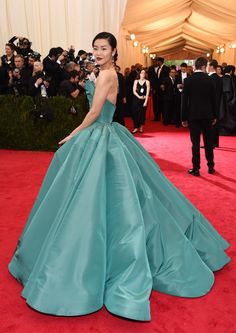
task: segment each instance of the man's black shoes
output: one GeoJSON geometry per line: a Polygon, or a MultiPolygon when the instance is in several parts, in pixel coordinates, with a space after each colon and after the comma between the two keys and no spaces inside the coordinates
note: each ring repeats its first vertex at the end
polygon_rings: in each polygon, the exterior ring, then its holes
{"type": "Polygon", "coordinates": [[[189,169],[188,172],[190,175],[195,176],[200,176],[200,174],[199,170],[191,169],[189,169]]]}
{"type": "Polygon", "coordinates": [[[208,173],[210,174],[214,174],[215,173],[215,169],[213,168],[208,168],[208,173]]]}

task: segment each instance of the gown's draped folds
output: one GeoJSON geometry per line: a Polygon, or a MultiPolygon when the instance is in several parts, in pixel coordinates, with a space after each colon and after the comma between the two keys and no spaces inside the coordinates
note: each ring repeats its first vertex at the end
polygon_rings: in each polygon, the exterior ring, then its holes
{"type": "MultiPolygon", "coordinates": [[[[206,294],[211,288],[214,282],[213,272],[222,268],[230,260],[224,251],[229,245],[209,223],[201,213],[178,191],[162,173],[155,162],[124,126],[111,122],[116,107],[107,99],[99,118],[90,126],[75,135],[56,152],[48,170],[13,257],[9,265],[10,272],[24,287],[22,294],[30,306],[41,312],[58,315],[69,316],[88,314],[99,309],[104,305],[111,313],[135,320],[150,320],[149,298],[152,289],[173,295],[188,297],[197,297],[206,294]]],[[[90,104],[93,97],[94,85],[87,81],[86,88],[90,104]]]]}

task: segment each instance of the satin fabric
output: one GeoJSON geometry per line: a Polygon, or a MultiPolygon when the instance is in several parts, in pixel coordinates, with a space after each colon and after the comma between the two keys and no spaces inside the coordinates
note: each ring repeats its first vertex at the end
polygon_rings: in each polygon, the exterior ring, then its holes
{"type": "MultiPolygon", "coordinates": [[[[104,305],[111,312],[117,315],[132,319],[145,321],[150,319],[149,299],[152,288],[168,294],[186,297],[197,297],[206,294],[212,287],[214,280],[213,271],[219,270],[230,260],[224,251],[229,245],[194,206],[176,189],[162,173],[156,163],[125,127],[111,121],[116,107],[107,99],[100,115],[93,124],[75,135],[56,152],[48,170],[13,257],[9,265],[10,272],[24,287],[22,294],[30,306],[41,312],[58,315],[69,316],[88,314],[99,309],[104,305]]],[[[91,105],[94,91],[94,83],[86,82],[86,90],[91,105]]]]}

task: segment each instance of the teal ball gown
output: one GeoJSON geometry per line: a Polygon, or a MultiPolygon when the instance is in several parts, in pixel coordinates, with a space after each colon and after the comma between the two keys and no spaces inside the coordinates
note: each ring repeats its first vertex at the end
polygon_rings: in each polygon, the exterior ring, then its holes
{"type": "MultiPolygon", "coordinates": [[[[185,297],[198,297],[208,293],[214,282],[213,271],[219,270],[230,260],[224,251],[229,245],[205,218],[170,182],[162,173],[156,163],[125,127],[111,121],[116,107],[107,99],[100,115],[94,123],[76,134],[56,152],[48,170],[36,200],[9,266],[10,273],[24,286],[22,295],[30,306],[40,312],[62,316],[73,316],[91,313],[105,306],[111,313],[135,320],[146,321],[150,320],[149,298],[152,289],[173,295],[185,297]]],[[[87,81],[86,86],[87,95],[91,104],[95,87],[92,82],[87,81]]]]}

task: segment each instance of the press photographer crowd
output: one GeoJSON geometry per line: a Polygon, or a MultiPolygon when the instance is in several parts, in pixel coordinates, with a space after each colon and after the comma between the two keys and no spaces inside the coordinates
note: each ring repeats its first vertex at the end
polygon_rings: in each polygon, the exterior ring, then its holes
{"type": "MultiPolygon", "coordinates": [[[[87,79],[94,81],[99,74],[99,68],[96,64],[92,54],[80,49],[77,54],[73,45],[67,51],[60,47],[52,47],[47,55],[43,60],[39,52],[32,49],[32,44],[28,38],[13,36],[5,46],[5,54],[0,57],[0,95],[30,96],[48,98],[59,95],[74,99],[85,93],[83,81],[87,79]]],[[[149,68],[144,68],[140,63],[124,70],[124,76],[120,71],[120,67],[114,64],[117,71],[119,86],[116,111],[113,119],[124,125],[124,116],[132,116],[134,125],[133,133],[143,133],[143,128],[145,121],[148,102],[152,99],[153,121],[162,121],[163,125],[170,125],[181,126],[181,104],[184,79],[193,73],[193,68],[184,62],[177,68],[175,65],[166,66],[162,57],[156,57],[149,68]]],[[[225,64],[219,65],[215,59],[207,63],[208,74],[220,80],[213,79],[216,86],[218,108],[216,117],[224,124],[221,128],[225,135],[235,133],[236,113],[236,85],[235,66],[225,64]]]]}
{"type": "Polygon", "coordinates": [[[14,36],[5,46],[5,54],[1,56],[0,65],[0,94],[9,94],[18,96],[27,95],[34,97],[36,96],[49,97],[60,95],[73,98],[77,98],[79,94],[84,94],[84,89],[79,83],[86,77],[94,80],[98,72],[98,68],[96,67],[91,55],[80,49],[76,57],[74,48],[72,47],[67,51],[60,47],[54,47],[50,49],[48,55],[42,60],[40,54],[31,48],[31,42],[27,38],[14,36]]]}

